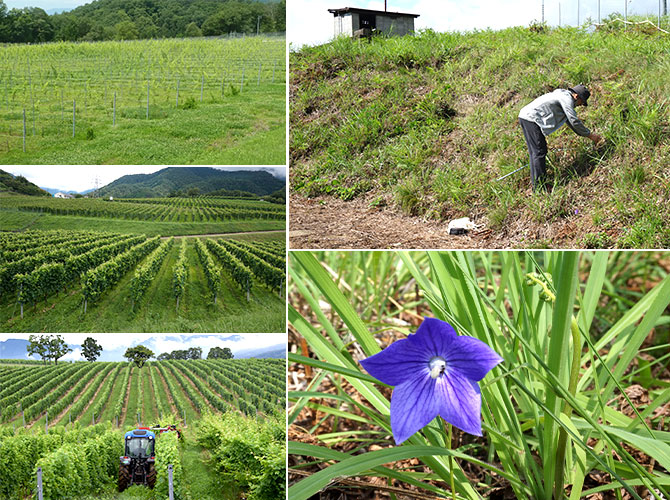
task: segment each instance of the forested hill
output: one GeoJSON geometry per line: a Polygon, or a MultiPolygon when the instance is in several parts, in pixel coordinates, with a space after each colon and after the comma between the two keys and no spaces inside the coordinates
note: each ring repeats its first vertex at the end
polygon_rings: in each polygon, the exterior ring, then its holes
{"type": "Polygon", "coordinates": [[[50,196],[50,194],[40,188],[23,177],[21,176],[14,176],[0,169],[0,192],[6,192],[40,196],[50,196]]]}
{"type": "Polygon", "coordinates": [[[242,191],[262,196],[271,194],[285,186],[285,181],[277,178],[265,171],[224,171],[207,167],[170,167],[151,174],[137,174],[124,176],[100,189],[96,194],[103,197],[111,196],[119,198],[130,197],[162,197],[177,193],[184,195],[189,194],[189,190],[197,190],[197,194],[207,194],[216,190],[242,191]]]}
{"type": "Polygon", "coordinates": [[[54,41],[89,41],[211,36],[227,35],[232,32],[241,33],[255,33],[259,27],[261,33],[285,31],[285,0],[96,0],[65,13],[50,15],[40,8],[8,9],[4,0],[0,0],[0,42],[19,43],[36,43],[54,41]]]}

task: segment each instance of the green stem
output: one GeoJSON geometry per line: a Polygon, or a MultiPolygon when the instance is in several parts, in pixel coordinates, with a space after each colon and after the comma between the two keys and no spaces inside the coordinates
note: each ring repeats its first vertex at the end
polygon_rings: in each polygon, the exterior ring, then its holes
{"type": "MultiPolygon", "coordinates": [[[[554,500],[562,499],[565,473],[565,456],[567,441],[567,434],[564,428],[560,428],[556,454],[554,489],[554,500]]],[[[581,353],[581,339],[578,325],[576,320],[573,315],[571,323],[571,328],[573,348],[573,352],[568,391],[573,396],[575,395],[579,376],[581,353]]],[[[562,413],[568,417],[571,415],[572,408],[566,400],[562,413]]]]}
{"type": "MultiPolygon", "coordinates": [[[[455,484],[454,480],[453,463],[453,458],[450,454],[448,458],[449,463],[450,477],[450,483],[452,495],[452,500],[456,500],[455,484]]],[[[451,449],[452,441],[452,425],[448,423],[447,429],[448,427],[447,449],[451,449]]]]}

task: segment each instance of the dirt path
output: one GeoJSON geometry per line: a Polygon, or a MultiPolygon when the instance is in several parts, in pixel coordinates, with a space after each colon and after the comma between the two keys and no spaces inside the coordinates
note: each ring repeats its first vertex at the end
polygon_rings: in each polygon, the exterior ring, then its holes
{"type": "Polygon", "coordinates": [[[291,249],[352,249],[356,248],[377,249],[463,249],[492,248],[496,249],[525,248],[531,243],[544,240],[559,241],[561,247],[570,247],[573,243],[569,235],[574,235],[575,229],[570,221],[560,221],[553,224],[531,224],[523,220],[517,220],[501,231],[483,230],[473,232],[467,235],[451,236],[447,234],[447,221],[440,222],[404,215],[393,209],[371,207],[370,203],[374,197],[363,197],[347,202],[329,197],[321,197],[310,199],[293,195],[290,201],[290,225],[289,240],[291,249]]]}
{"type": "MultiPolygon", "coordinates": [[[[115,369],[111,369],[103,379],[92,397],[86,405],[80,414],[80,416],[84,415],[85,413],[97,397],[99,392],[104,383],[112,374],[115,369]]],[[[57,419],[53,421],[53,425],[59,423],[61,419],[65,416],[70,409],[77,401],[76,399],[72,404],[67,407],[57,418],[57,419]]],[[[91,384],[95,381],[96,376],[83,389],[80,394],[84,394],[91,384]]]]}
{"type": "MultiPolygon", "coordinates": [[[[186,373],[177,366],[172,366],[175,370],[179,372],[199,395],[203,400],[210,408],[213,412],[218,413],[218,412],[204,395],[200,391],[195,384],[190,378],[189,374],[186,373]]],[[[201,414],[195,407],[194,403],[191,402],[195,409],[197,413],[201,414]]],[[[190,398],[188,398],[188,394],[186,394],[187,398],[190,402],[190,398]]]]}
{"type": "Polygon", "coordinates": [[[125,394],[123,407],[121,416],[119,418],[119,425],[123,426],[125,422],[127,410],[130,391],[133,378],[133,372],[135,371],[135,367],[131,367],[131,373],[129,377],[128,384],[126,388],[126,392],[125,394]]]}
{"type": "Polygon", "coordinates": [[[168,399],[168,403],[171,409],[171,412],[177,414],[179,413],[177,409],[171,394],[170,393],[166,382],[160,370],[157,369],[156,372],[160,379],[163,387],[164,393],[168,399]]]}
{"type": "MultiPolygon", "coordinates": [[[[200,234],[184,235],[180,235],[172,236],[176,239],[188,238],[209,237],[229,236],[240,235],[266,234],[277,233],[284,233],[286,230],[268,230],[266,231],[237,232],[231,233],[218,233],[200,234]]],[[[160,239],[167,239],[171,237],[171,236],[164,236],[160,239]]]]}

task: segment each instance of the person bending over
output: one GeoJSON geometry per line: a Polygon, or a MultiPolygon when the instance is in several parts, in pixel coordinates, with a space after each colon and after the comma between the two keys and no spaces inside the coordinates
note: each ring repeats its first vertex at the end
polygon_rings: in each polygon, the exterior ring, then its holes
{"type": "Polygon", "coordinates": [[[588,106],[587,102],[590,96],[590,91],[582,84],[566,89],[558,89],[537,98],[522,108],[519,114],[519,120],[529,152],[531,176],[533,190],[543,189],[546,170],[547,143],[545,137],[554,132],[566,124],[577,134],[591,139],[596,146],[602,141],[602,137],[590,131],[577,116],[575,108],[579,106],[588,106]]]}

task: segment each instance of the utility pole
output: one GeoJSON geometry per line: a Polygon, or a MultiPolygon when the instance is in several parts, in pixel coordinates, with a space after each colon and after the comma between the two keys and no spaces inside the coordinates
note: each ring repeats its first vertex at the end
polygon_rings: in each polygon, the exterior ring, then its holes
{"type": "Polygon", "coordinates": [[[541,21],[543,25],[545,21],[544,1],[544,0],[542,0],[541,6],[542,4],[541,15],[541,21]]]}
{"type": "Polygon", "coordinates": [[[258,16],[257,23],[257,36],[259,35],[260,25],[260,21],[262,16],[258,16]]]}

